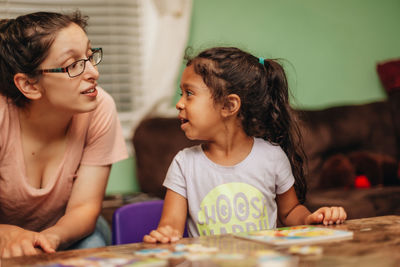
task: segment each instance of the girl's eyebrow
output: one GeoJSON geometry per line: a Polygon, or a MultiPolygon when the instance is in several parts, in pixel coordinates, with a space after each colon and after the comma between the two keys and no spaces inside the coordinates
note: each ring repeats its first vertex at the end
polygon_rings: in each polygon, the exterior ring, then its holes
{"type": "Polygon", "coordinates": [[[196,84],[192,83],[183,83],[182,85],[181,83],[181,88],[185,88],[189,87],[193,88],[197,88],[196,84]]]}

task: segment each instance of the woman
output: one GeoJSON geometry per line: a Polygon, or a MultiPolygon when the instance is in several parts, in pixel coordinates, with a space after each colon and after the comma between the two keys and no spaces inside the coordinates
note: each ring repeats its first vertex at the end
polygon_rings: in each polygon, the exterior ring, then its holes
{"type": "MultiPolygon", "coordinates": [[[[92,48],[85,31],[86,21],[78,11],[71,15],[46,12],[39,12],[21,16],[15,19],[0,20],[0,198],[0,257],[9,257],[36,254],[42,252],[53,252],[60,249],[81,248],[77,243],[94,232],[112,163],[127,158],[127,153],[114,103],[111,97],[96,84],[99,74],[96,66],[102,60],[102,48],[92,48]]],[[[85,241],[83,247],[103,246],[107,244],[96,231],[94,235],[87,237],[98,242],[88,245],[85,241]]]]}

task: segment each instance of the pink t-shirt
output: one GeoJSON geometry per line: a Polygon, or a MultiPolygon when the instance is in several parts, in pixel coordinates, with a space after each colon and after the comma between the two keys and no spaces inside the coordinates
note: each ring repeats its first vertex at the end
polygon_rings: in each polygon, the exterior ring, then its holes
{"type": "Polygon", "coordinates": [[[71,192],[73,183],[80,164],[100,166],[111,164],[128,157],[125,143],[113,99],[103,89],[98,88],[98,106],[94,111],[74,115],[68,132],[67,147],[62,162],[58,168],[56,174],[44,188],[37,189],[28,184],[21,142],[19,118],[17,108],[3,96],[0,95],[0,224],[7,224],[16,225],[34,231],[41,231],[55,224],[64,214],[71,192]]]}

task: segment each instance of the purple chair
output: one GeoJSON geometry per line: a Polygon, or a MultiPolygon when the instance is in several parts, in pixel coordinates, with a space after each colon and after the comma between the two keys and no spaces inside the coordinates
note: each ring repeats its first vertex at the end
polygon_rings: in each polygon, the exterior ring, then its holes
{"type": "MultiPolygon", "coordinates": [[[[125,205],[117,209],[113,214],[112,231],[112,244],[115,245],[142,242],[143,236],[147,234],[152,230],[156,229],[160,220],[163,206],[163,200],[155,200],[151,201],[138,202],[125,205]]],[[[187,231],[185,226],[184,237],[187,237],[187,231]]]]}

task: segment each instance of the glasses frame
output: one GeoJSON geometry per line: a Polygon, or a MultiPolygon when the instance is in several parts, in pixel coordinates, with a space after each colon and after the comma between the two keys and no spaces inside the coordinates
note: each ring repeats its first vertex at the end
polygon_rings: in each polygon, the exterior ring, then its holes
{"type": "Polygon", "coordinates": [[[72,78],[76,77],[80,75],[85,71],[86,63],[87,61],[91,61],[96,53],[100,53],[100,58],[99,62],[95,63],[92,63],[93,66],[97,66],[102,60],[103,56],[102,48],[92,48],[92,55],[90,56],[86,59],[81,59],[74,62],[66,67],[62,68],[43,69],[37,70],[35,72],[40,74],[47,73],[68,73],[69,77],[72,78]],[[83,67],[82,71],[78,74],[74,75],[71,75],[69,72],[69,68],[73,65],[79,63],[79,62],[83,62],[83,67]]]}

